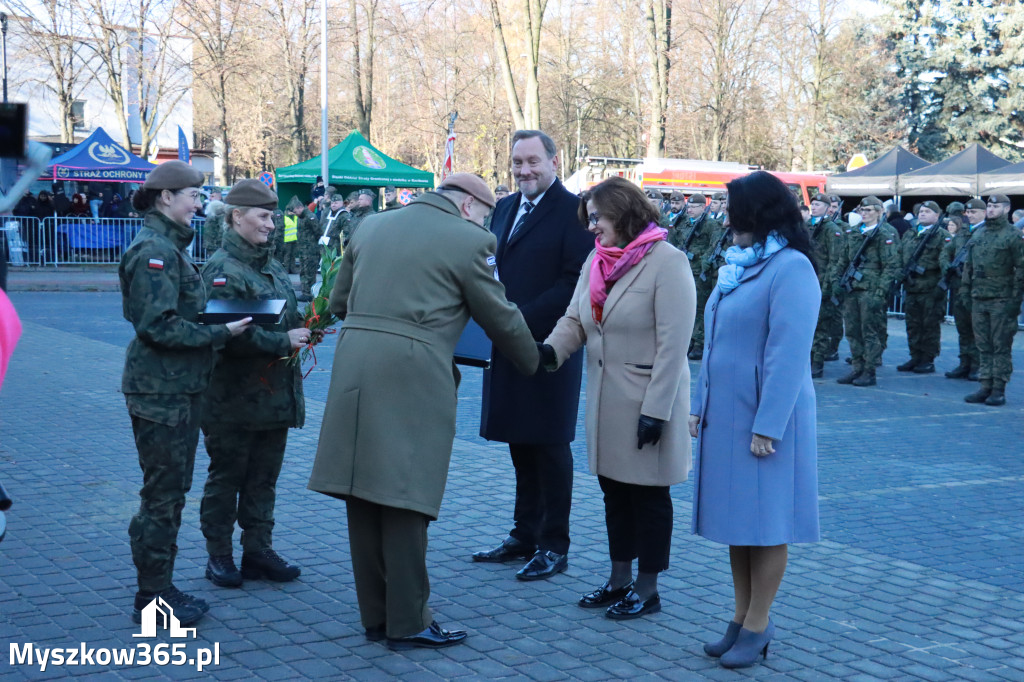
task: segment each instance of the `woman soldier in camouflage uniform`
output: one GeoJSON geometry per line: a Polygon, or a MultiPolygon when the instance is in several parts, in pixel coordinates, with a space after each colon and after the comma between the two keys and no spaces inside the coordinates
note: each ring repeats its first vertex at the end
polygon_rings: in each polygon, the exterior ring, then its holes
{"type": "Polygon", "coordinates": [[[128,526],[132,553],[137,572],[138,586],[132,617],[140,623],[143,609],[159,596],[183,625],[195,622],[209,610],[206,602],[179,591],[172,583],[177,537],[186,495],[191,486],[195,454],[198,441],[202,397],[207,388],[213,368],[216,349],[247,328],[249,318],[225,325],[203,326],[196,322],[206,302],[206,291],[198,269],[186,251],[196,234],[189,224],[199,206],[199,191],[204,175],[177,159],[156,166],[132,200],[135,208],[145,213],[144,226],[120,259],[119,274],[124,316],[137,332],[127,349],[122,386],[131,420],[143,476],[140,507],[128,526]]]}
{"type": "Polygon", "coordinates": [[[272,257],[268,238],[274,228],[272,213],[278,200],[275,193],[257,180],[247,179],[236,184],[226,198],[224,243],[201,270],[212,300],[261,300],[282,299],[287,301],[283,319],[275,325],[254,325],[224,347],[204,402],[202,425],[210,464],[199,516],[209,555],[205,576],[219,587],[238,587],[246,579],[264,578],[279,582],[294,580],[301,570],[287,563],[272,548],[276,484],[282,465],[289,427],[302,427],[304,420],[304,400],[299,367],[285,358],[310,340],[311,332],[303,326],[287,270],[272,257]],[[232,536],[236,520],[241,528],[242,564],[240,573],[233,560],[232,536]]]}

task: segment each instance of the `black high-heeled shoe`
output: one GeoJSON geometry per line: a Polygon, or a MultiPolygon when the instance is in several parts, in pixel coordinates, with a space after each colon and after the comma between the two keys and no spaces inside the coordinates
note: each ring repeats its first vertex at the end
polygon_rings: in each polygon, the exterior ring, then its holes
{"type": "Polygon", "coordinates": [[[731,620],[722,639],[716,642],[704,644],[704,650],[707,655],[717,658],[720,657],[730,649],[735,644],[743,624],[731,620]]]}
{"type": "Polygon", "coordinates": [[[774,623],[770,619],[764,632],[756,633],[745,628],[741,628],[735,644],[719,658],[720,666],[727,668],[739,668],[752,666],[757,661],[758,655],[767,658],[768,646],[774,635],[775,631],[774,623]]]}

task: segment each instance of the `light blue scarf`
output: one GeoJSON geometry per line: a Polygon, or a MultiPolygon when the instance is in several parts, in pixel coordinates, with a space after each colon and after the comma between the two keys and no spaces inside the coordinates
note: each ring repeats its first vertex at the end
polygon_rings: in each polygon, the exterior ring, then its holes
{"type": "Polygon", "coordinates": [[[746,268],[770,257],[782,249],[787,245],[787,240],[774,231],[769,234],[764,244],[756,243],[752,247],[742,248],[733,245],[726,251],[725,258],[727,264],[721,267],[718,272],[718,286],[723,296],[737,287],[746,268]]]}

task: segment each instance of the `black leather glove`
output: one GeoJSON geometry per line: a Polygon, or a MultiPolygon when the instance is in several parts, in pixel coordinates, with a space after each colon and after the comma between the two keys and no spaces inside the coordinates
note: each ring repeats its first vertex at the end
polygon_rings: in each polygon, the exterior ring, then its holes
{"type": "Polygon", "coordinates": [[[651,417],[645,415],[641,415],[637,426],[638,449],[641,449],[646,444],[656,445],[660,439],[663,430],[664,420],[651,417]]]}
{"type": "Polygon", "coordinates": [[[552,371],[557,367],[557,357],[554,349],[550,345],[537,342],[537,348],[540,356],[540,360],[538,368],[538,372],[543,369],[545,370],[552,371]]]}

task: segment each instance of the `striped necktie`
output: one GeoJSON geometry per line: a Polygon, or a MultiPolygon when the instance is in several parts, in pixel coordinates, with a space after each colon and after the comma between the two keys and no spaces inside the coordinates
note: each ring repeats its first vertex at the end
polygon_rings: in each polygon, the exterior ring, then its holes
{"type": "Polygon", "coordinates": [[[534,207],[534,203],[528,201],[523,204],[523,209],[524,211],[522,215],[516,223],[510,233],[508,240],[510,241],[513,235],[520,229],[527,219],[528,216],[534,207]]]}

